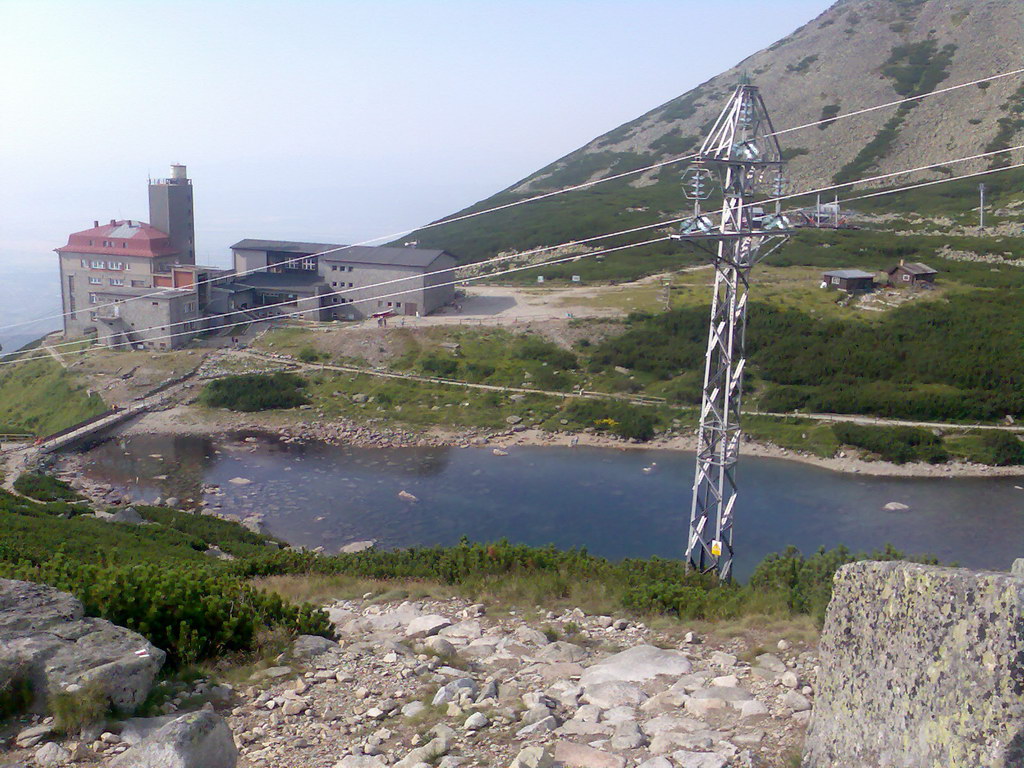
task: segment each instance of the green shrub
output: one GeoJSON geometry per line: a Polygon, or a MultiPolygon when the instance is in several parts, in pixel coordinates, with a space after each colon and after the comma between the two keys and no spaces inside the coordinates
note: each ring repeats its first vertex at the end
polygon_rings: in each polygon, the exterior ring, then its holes
{"type": "Polygon", "coordinates": [[[327,357],[327,355],[319,352],[311,346],[305,346],[298,351],[297,356],[300,361],[307,363],[315,363],[322,359],[327,357]]]}
{"type": "Polygon", "coordinates": [[[210,566],[184,566],[168,563],[123,566],[84,564],[58,553],[44,564],[0,564],[0,576],[44,583],[73,594],[83,602],[89,615],[101,617],[140,633],[156,646],[167,651],[170,666],[187,665],[228,652],[252,649],[258,628],[281,626],[293,633],[332,635],[325,613],[310,605],[294,606],[283,601],[279,596],[256,590],[239,578],[210,566]]]}
{"type": "Polygon", "coordinates": [[[575,399],[561,412],[561,417],[569,420],[569,428],[593,428],[599,431],[607,431],[624,438],[648,441],[655,435],[658,424],[658,416],[649,409],[622,402],[603,400],[575,399]]]}
{"type": "Polygon", "coordinates": [[[1013,433],[1001,431],[985,431],[971,445],[966,457],[969,461],[992,466],[1008,466],[1024,464],[1024,443],[1013,433]]]}
{"type": "Polygon", "coordinates": [[[861,448],[879,455],[884,460],[900,464],[912,461],[926,461],[930,463],[941,463],[947,461],[949,457],[942,445],[941,438],[927,430],[913,427],[873,427],[847,423],[836,423],[832,428],[835,435],[841,443],[861,448]]]}
{"type": "Polygon", "coordinates": [[[292,408],[309,403],[308,399],[302,390],[306,382],[296,374],[278,372],[270,374],[247,374],[227,377],[209,382],[202,393],[201,400],[208,406],[226,408],[237,411],[252,412],[274,409],[292,408]]]}
{"type": "Polygon", "coordinates": [[[449,378],[454,376],[458,370],[458,362],[454,359],[432,355],[420,360],[420,368],[427,374],[438,377],[449,378]]]}
{"type": "Polygon", "coordinates": [[[23,473],[13,483],[15,490],[24,495],[43,502],[58,501],[77,501],[83,498],[72,489],[68,483],[41,473],[23,473]]]}
{"type": "Polygon", "coordinates": [[[574,369],[578,367],[578,360],[572,352],[564,349],[553,343],[535,335],[525,335],[518,339],[513,350],[513,356],[523,360],[532,360],[545,363],[557,369],[574,369]]]}

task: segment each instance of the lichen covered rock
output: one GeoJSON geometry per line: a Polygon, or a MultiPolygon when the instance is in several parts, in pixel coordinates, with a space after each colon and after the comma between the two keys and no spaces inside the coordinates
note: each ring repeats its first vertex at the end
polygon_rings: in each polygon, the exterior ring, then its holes
{"type": "Polygon", "coordinates": [[[970,767],[1017,768],[1024,764],[1024,579],[1012,575],[893,562],[859,562],[838,570],[821,640],[821,669],[813,713],[805,747],[804,768],[970,767]]]}

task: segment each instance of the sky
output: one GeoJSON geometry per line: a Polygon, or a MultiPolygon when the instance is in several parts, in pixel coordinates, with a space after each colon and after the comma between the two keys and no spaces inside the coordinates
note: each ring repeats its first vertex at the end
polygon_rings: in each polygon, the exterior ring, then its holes
{"type": "Polygon", "coordinates": [[[228,265],[229,245],[244,236],[349,243],[406,232],[495,193],[592,139],[683,93],[809,21],[831,5],[830,0],[773,0],[769,14],[764,0],[295,0],[284,1],[0,0],[0,275],[53,275],[55,248],[96,219],[148,218],[146,179],[167,176],[170,162],[185,163],[194,184],[197,256],[205,264],[228,265]]]}

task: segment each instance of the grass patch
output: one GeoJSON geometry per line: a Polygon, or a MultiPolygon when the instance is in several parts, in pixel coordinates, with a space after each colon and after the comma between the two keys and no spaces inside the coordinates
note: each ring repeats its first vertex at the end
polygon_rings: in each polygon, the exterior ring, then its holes
{"type": "Polygon", "coordinates": [[[913,427],[872,427],[849,423],[836,423],[831,428],[841,443],[862,449],[876,455],[883,460],[899,464],[916,461],[924,461],[935,464],[945,462],[949,457],[942,444],[942,438],[927,430],[913,427]]]}
{"type": "Polygon", "coordinates": [[[807,451],[820,458],[831,458],[837,453],[840,443],[830,425],[809,419],[794,417],[778,418],[745,414],[742,421],[743,431],[750,437],[760,442],[771,443],[790,450],[807,451]]]}
{"type": "Polygon", "coordinates": [[[74,735],[89,726],[103,721],[110,712],[111,702],[101,686],[95,683],[90,683],[73,692],[64,691],[54,694],[50,700],[50,708],[58,728],[67,735],[74,735]]]}
{"type": "Polygon", "coordinates": [[[99,396],[88,391],[80,378],[64,369],[51,359],[35,359],[4,367],[0,371],[0,421],[9,431],[44,436],[59,431],[105,411],[107,407],[99,396]]]}
{"type": "Polygon", "coordinates": [[[78,501],[83,498],[65,482],[47,475],[36,473],[24,473],[15,480],[13,485],[15,490],[24,495],[39,501],[47,502],[56,501],[78,501]]]}
{"type": "Polygon", "coordinates": [[[961,435],[951,436],[944,442],[949,453],[969,462],[994,466],[1015,466],[1024,464],[1024,444],[1017,434],[1005,431],[981,430],[961,435]]]}
{"type": "Polygon", "coordinates": [[[287,373],[274,373],[270,374],[246,374],[218,379],[208,382],[199,399],[207,406],[225,408],[236,411],[247,412],[292,408],[307,404],[309,400],[304,392],[305,380],[295,374],[287,373]]]}

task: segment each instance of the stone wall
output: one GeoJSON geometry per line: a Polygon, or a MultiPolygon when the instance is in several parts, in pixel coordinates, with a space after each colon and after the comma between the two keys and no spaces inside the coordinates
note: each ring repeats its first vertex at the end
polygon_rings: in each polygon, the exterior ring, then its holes
{"type": "Polygon", "coordinates": [[[1024,577],[1024,569],[1015,565],[1014,574],[982,572],[895,562],[861,562],[842,567],[837,574],[821,640],[819,686],[805,746],[804,768],[1017,768],[1024,765],[1024,577]]]}

